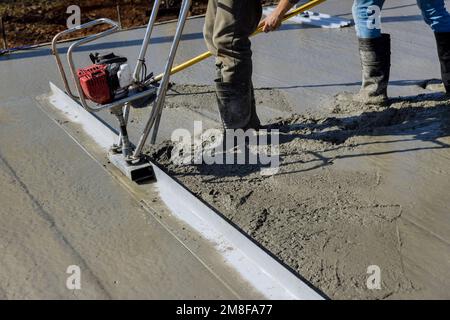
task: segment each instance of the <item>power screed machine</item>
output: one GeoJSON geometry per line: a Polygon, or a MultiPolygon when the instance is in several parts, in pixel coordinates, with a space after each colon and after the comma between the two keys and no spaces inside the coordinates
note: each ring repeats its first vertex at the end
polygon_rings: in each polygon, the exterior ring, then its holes
{"type": "Polygon", "coordinates": [[[132,72],[127,58],[110,53],[105,54],[91,53],[90,57],[92,65],[80,68],[75,67],[73,56],[74,50],[82,45],[107,36],[119,30],[119,24],[109,19],[103,18],[60,32],[52,40],[52,50],[65,88],[66,94],[79,103],[83,108],[92,113],[98,112],[102,110],[109,110],[118,120],[120,131],[119,141],[111,147],[108,159],[133,181],[139,181],[152,178],[153,174],[151,166],[142,155],[143,148],[153,127],[152,143],[155,141],[166,94],[168,89],[171,72],[178,47],[188,15],[192,0],[183,0],[175,35],[170,50],[163,74],[157,77],[147,73],[146,56],[151,36],[162,0],[155,0],[149,21],[134,71],[132,72]],[[67,52],[67,59],[71,75],[77,92],[73,93],[70,87],[68,79],[58,51],[58,42],[61,38],[77,31],[105,24],[109,26],[107,30],[81,39],[71,44],[67,52]],[[135,149],[128,138],[127,125],[131,108],[142,108],[153,105],[150,115],[138,144],[135,149]]]}
{"type": "MultiPolygon", "coordinates": [[[[151,132],[151,144],[155,143],[171,75],[187,68],[211,56],[211,52],[206,52],[173,68],[176,54],[188,16],[192,0],[183,0],[181,6],[176,30],[163,73],[155,76],[147,71],[146,56],[151,36],[162,0],[155,0],[136,64],[132,72],[127,58],[111,53],[90,53],[91,65],[79,68],[75,65],[73,56],[75,49],[85,44],[113,34],[119,30],[119,24],[106,18],[91,21],[82,25],[60,32],[52,40],[52,52],[54,56],[64,85],[66,97],[89,112],[94,113],[104,110],[108,110],[117,118],[119,125],[119,137],[117,143],[111,146],[108,158],[118,169],[130,179],[137,182],[155,177],[151,165],[146,159],[142,152],[151,132]],[[109,26],[107,30],[81,39],[74,42],[69,46],[67,53],[67,60],[72,79],[76,89],[76,95],[72,91],[58,49],[58,41],[63,37],[78,31],[105,24],[109,26]],[[138,143],[135,148],[131,143],[127,131],[127,126],[131,108],[143,108],[153,106],[138,143]]],[[[289,19],[325,1],[326,0],[312,0],[287,14],[283,20],[289,19]]],[[[262,32],[261,26],[254,34],[262,32]]]]}

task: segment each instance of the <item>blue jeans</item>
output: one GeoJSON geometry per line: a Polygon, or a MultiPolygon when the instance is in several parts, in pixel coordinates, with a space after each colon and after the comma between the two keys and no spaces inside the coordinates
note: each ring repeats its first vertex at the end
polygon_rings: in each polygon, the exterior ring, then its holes
{"type": "MultiPolygon", "coordinates": [[[[379,18],[379,14],[386,0],[355,0],[353,7],[353,17],[354,17],[357,34],[359,38],[376,38],[381,36],[381,26],[379,18]]],[[[421,10],[424,21],[429,25],[434,32],[450,32],[450,16],[446,9],[444,0],[417,0],[417,4],[421,10]]]]}

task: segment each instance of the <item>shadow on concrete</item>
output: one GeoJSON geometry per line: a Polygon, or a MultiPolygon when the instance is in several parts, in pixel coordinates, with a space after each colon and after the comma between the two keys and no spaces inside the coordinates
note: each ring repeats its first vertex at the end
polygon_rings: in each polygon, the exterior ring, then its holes
{"type": "MultiPolygon", "coordinates": [[[[255,89],[257,91],[265,91],[277,89],[280,90],[286,89],[307,88],[337,87],[335,88],[344,87],[351,87],[356,86],[360,87],[362,84],[361,80],[356,82],[340,83],[333,83],[311,84],[306,84],[285,86],[269,87],[263,87],[255,89]]],[[[424,89],[430,81],[435,81],[440,82],[440,80],[434,79],[419,79],[417,80],[394,80],[389,82],[389,86],[401,86],[399,87],[417,86],[424,89]]]]}

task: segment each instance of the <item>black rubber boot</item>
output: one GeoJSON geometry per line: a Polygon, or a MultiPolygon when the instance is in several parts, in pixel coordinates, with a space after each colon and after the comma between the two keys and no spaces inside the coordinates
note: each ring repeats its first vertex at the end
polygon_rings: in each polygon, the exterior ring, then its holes
{"type": "Polygon", "coordinates": [[[259,119],[256,113],[256,107],[251,83],[235,83],[216,82],[216,93],[219,111],[225,129],[241,129],[245,130],[252,129],[259,129],[260,123],[259,119]]]}
{"type": "Polygon", "coordinates": [[[391,43],[389,34],[382,34],[382,37],[371,39],[359,39],[359,49],[362,71],[362,86],[359,93],[355,94],[344,93],[337,96],[338,101],[344,101],[361,103],[365,104],[384,105],[388,103],[387,89],[390,75],[391,59],[391,43]]]}
{"type": "Polygon", "coordinates": [[[254,91],[253,82],[251,85],[251,116],[249,124],[247,125],[247,129],[253,129],[257,130],[261,128],[261,123],[259,118],[257,114],[256,105],[255,93],[254,91]]]}
{"type": "Polygon", "coordinates": [[[236,84],[223,82],[222,65],[220,62],[216,64],[216,77],[214,81],[216,84],[216,94],[219,112],[220,113],[224,129],[241,129],[245,130],[252,129],[258,130],[261,126],[261,124],[256,111],[256,103],[253,85],[251,80],[236,84]]]}
{"type": "Polygon", "coordinates": [[[226,129],[242,129],[246,128],[250,121],[251,117],[251,88],[248,84],[242,83],[233,84],[235,83],[216,82],[216,92],[218,107],[225,130],[226,129]]]}
{"type": "Polygon", "coordinates": [[[443,85],[447,94],[450,94],[450,32],[437,33],[436,31],[435,36],[437,45],[437,49],[441,67],[441,73],[443,85]]]}

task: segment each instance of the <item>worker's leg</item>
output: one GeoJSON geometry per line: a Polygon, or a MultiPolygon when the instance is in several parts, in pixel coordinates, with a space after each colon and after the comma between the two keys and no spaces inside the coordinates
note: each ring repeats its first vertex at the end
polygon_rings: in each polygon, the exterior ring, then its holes
{"type": "Polygon", "coordinates": [[[218,48],[217,60],[222,66],[222,71],[223,81],[230,83],[251,79],[252,71],[252,58],[251,43],[249,37],[256,29],[261,18],[262,13],[262,9],[260,0],[218,0],[218,4],[213,36],[214,45],[218,48]]]}
{"type": "Polygon", "coordinates": [[[450,16],[448,12],[445,7],[445,0],[417,0],[417,3],[422,12],[423,17],[425,21],[431,28],[435,32],[450,32],[450,16]]]}
{"type": "MultiPolygon", "coordinates": [[[[262,9],[260,0],[218,0],[215,10],[215,20],[212,35],[212,45],[208,46],[216,49],[216,65],[218,69],[218,75],[216,81],[218,103],[224,126],[229,129],[239,129],[256,128],[260,125],[252,100],[253,89],[251,80],[252,78],[252,56],[251,45],[249,37],[256,29],[261,17],[262,9]]],[[[211,3],[209,7],[214,7],[211,3]]]]}
{"type": "Polygon", "coordinates": [[[441,66],[441,72],[443,84],[446,92],[450,94],[450,15],[446,9],[444,0],[418,0],[417,2],[422,12],[425,21],[435,33],[439,58],[441,66]]]}
{"type": "Polygon", "coordinates": [[[203,32],[206,44],[209,51],[215,56],[217,56],[217,49],[214,44],[213,39],[214,25],[215,25],[217,9],[218,0],[209,0],[208,3],[205,19],[205,22],[203,32]]]}
{"type": "Polygon", "coordinates": [[[339,97],[342,99],[371,104],[382,104],[387,102],[387,88],[389,80],[390,70],[390,36],[387,34],[382,34],[381,29],[380,18],[381,10],[385,1],[383,0],[355,0],[353,10],[357,34],[359,39],[359,49],[362,71],[362,85],[359,93],[351,96],[345,95],[339,97]]]}

